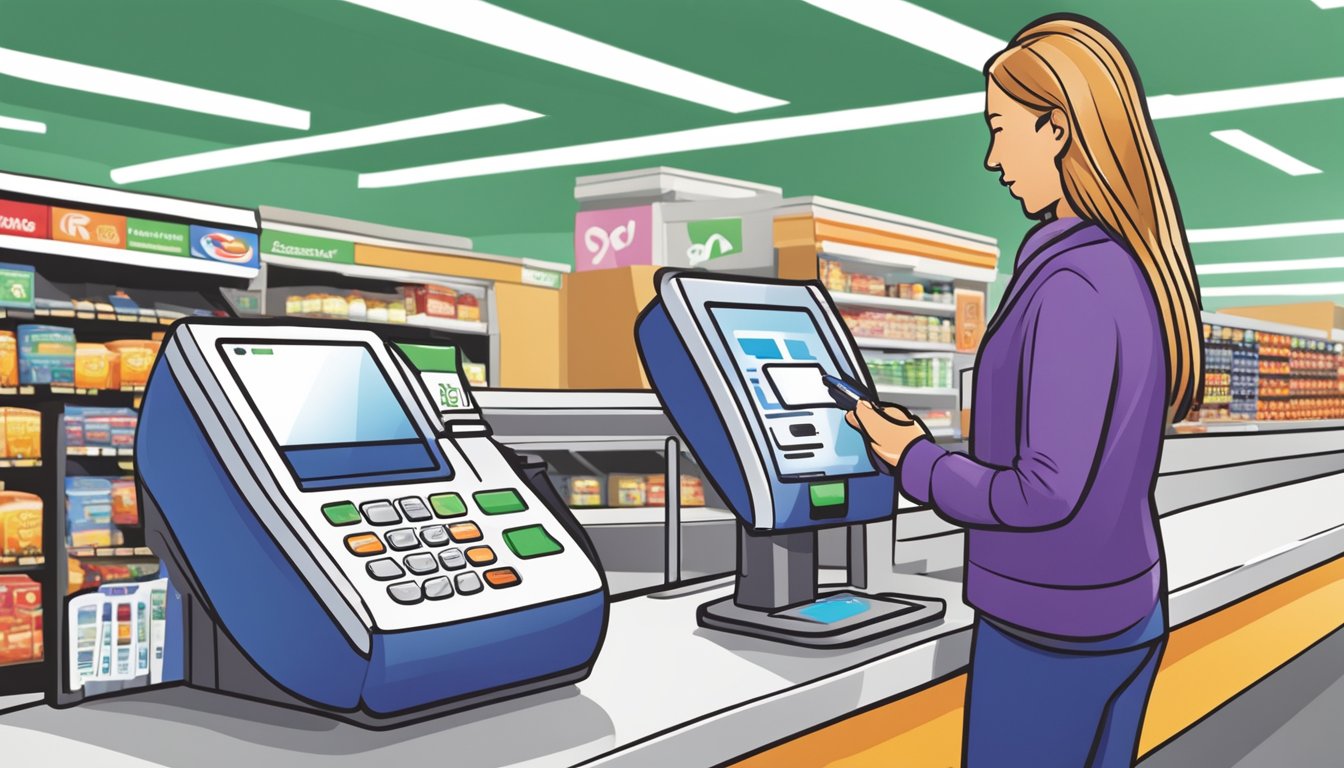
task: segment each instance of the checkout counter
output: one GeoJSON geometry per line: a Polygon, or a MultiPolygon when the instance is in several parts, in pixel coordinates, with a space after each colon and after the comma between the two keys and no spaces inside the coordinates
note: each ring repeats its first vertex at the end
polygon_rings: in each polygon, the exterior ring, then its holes
{"type": "MultiPolygon", "coordinates": [[[[742,589],[729,561],[723,573],[612,595],[600,650],[583,680],[468,708],[389,730],[373,730],[274,700],[269,703],[183,686],[136,692],[58,710],[40,703],[0,715],[0,737],[10,754],[42,756],[66,765],[85,759],[119,765],[413,765],[444,761],[473,766],[678,766],[721,764],[883,703],[919,720],[931,693],[948,684],[968,662],[972,611],[962,603],[959,561],[963,534],[924,511],[902,507],[896,516],[862,521],[844,531],[838,553],[821,544],[816,587],[822,592],[856,587],[866,594],[917,595],[946,605],[941,617],[851,647],[817,648],[703,627],[702,606],[727,599],[742,589]]],[[[1254,432],[1171,436],[1165,443],[1157,492],[1168,571],[1170,621],[1177,632],[1226,616],[1245,622],[1273,619],[1271,608],[1248,618],[1244,606],[1335,566],[1344,542],[1344,423],[1263,424],[1254,432]]],[[[476,402],[497,443],[531,449],[565,430],[564,423],[598,417],[608,423],[639,425],[623,439],[666,440],[678,433],[654,394],[481,392],[476,402]]],[[[926,730],[905,756],[908,765],[947,764],[960,750],[955,734],[945,729],[926,730]]],[[[1310,604],[1310,615],[1289,632],[1301,650],[1344,621],[1344,601],[1310,604]]],[[[377,642],[379,616],[364,621],[349,599],[354,622],[328,618],[350,643],[377,642]]],[[[585,558],[574,558],[575,582],[564,587],[572,598],[598,593],[606,588],[584,573],[585,558]]],[[[652,570],[674,573],[665,558],[673,549],[651,534],[652,570]]],[[[540,525],[553,526],[578,556],[583,534],[541,517],[540,525]]],[[[434,404],[423,401],[408,417],[427,435],[434,404]]],[[[304,547],[308,552],[341,551],[345,539],[334,534],[304,547]]],[[[440,457],[462,472],[469,463],[452,445],[438,444],[440,457]]],[[[378,351],[380,368],[411,376],[390,351],[378,351]]],[[[819,761],[844,757],[815,750],[836,747],[833,739],[806,753],[819,761]]],[[[799,764],[766,753],[751,759],[762,765],[799,764]]],[[[519,492],[543,514],[546,504],[518,481],[519,492]]],[[[283,462],[284,441],[256,442],[283,462]]],[[[199,346],[213,347],[241,344],[235,334],[199,346]]],[[[314,502],[311,520],[331,522],[314,502]]],[[[247,352],[275,341],[242,341],[247,352]]],[[[1221,701],[1196,714],[1177,714],[1192,722],[1221,701]]],[[[575,674],[558,661],[551,673],[575,674]]],[[[438,476],[411,482],[460,482],[438,476]]],[[[1302,592],[1302,606],[1322,592],[1302,592]]],[[[394,611],[395,594],[391,600],[375,609],[394,611]]],[[[316,571],[328,567],[314,555],[316,571]]]]}

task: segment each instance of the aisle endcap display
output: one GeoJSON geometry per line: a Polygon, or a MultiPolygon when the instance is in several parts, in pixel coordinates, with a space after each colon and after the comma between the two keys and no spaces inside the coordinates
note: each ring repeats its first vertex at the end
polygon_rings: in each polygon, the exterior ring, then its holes
{"type": "Polygon", "coordinates": [[[1334,337],[1334,331],[1344,328],[1344,306],[1333,302],[1324,301],[1320,302],[1297,302],[1285,304],[1219,308],[1218,313],[1301,327],[1329,334],[1333,340],[1341,340],[1334,337]]]}
{"type": "Polygon", "coordinates": [[[562,300],[565,324],[563,381],[565,387],[573,389],[648,389],[649,383],[638,355],[632,330],[637,316],[655,297],[654,277],[659,267],[645,265],[577,272],[567,278],[562,300]]]}
{"type": "Polygon", "coordinates": [[[0,248],[133,266],[243,278],[255,277],[259,270],[257,213],[253,210],[149,195],[74,183],[0,172],[0,248]]]}

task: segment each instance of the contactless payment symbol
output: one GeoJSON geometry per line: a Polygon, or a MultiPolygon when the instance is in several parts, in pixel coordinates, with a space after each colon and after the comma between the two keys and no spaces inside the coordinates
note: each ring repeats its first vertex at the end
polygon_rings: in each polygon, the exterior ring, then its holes
{"type": "Polygon", "coordinates": [[[252,233],[223,229],[215,229],[193,225],[190,229],[191,251],[193,257],[237,265],[254,265],[257,260],[258,236],[252,233]]]}

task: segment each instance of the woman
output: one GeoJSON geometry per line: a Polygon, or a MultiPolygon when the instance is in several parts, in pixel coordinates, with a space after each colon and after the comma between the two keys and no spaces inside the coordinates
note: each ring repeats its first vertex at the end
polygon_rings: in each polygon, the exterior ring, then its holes
{"type": "Polygon", "coordinates": [[[1025,29],[985,66],[990,143],[986,163],[1038,225],[1027,235],[978,359],[970,454],[949,452],[928,439],[924,429],[902,409],[861,403],[849,417],[882,459],[898,467],[903,492],[967,529],[966,601],[978,611],[967,693],[965,759],[969,767],[1132,766],[1144,709],[1166,638],[1165,581],[1153,497],[1164,427],[1192,407],[1202,366],[1198,290],[1176,203],[1132,64],[1119,43],[1092,21],[1071,16],[1042,18],[1025,29]]]}

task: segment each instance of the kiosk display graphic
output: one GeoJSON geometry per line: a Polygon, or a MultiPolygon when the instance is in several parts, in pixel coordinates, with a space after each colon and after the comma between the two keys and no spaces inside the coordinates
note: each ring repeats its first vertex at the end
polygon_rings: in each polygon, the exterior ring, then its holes
{"type": "MultiPolygon", "coordinates": [[[[295,326],[190,319],[174,325],[147,388],[136,447],[148,537],[184,596],[186,647],[167,646],[165,664],[182,665],[188,684],[319,711],[371,728],[388,727],[585,678],[605,634],[608,592],[588,539],[543,477],[525,476],[523,462],[494,441],[468,394],[442,407],[434,387],[446,377],[457,377],[456,355],[441,349],[389,346],[371,332],[313,325],[295,326]]],[[[132,617],[116,615],[118,651],[130,664],[132,617]]]]}

